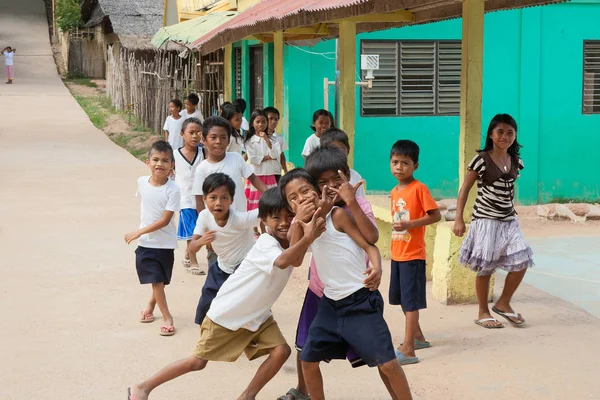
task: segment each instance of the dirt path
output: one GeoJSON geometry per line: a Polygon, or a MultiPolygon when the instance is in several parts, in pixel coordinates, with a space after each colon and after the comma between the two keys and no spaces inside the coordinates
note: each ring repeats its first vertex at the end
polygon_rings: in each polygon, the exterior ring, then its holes
{"type": "MultiPolygon", "coordinates": [[[[17,48],[15,85],[0,85],[0,108],[3,117],[0,126],[1,194],[0,252],[2,327],[0,346],[0,398],[4,400],[49,399],[125,399],[125,387],[175,359],[192,353],[199,333],[191,319],[203,279],[187,275],[177,266],[168,295],[179,333],[170,339],[158,336],[158,324],[142,325],[136,319],[149,291],[137,283],[134,267],[134,247],[123,244],[122,235],[137,225],[139,202],[134,198],[136,177],[147,172],[145,166],[94,128],[57,76],[48,42],[43,3],[38,0],[0,3],[0,40],[17,48]]],[[[416,399],[579,399],[596,398],[600,390],[597,374],[600,323],[584,311],[530,287],[522,288],[515,303],[531,324],[530,329],[487,331],[473,325],[474,306],[444,307],[432,300],[429,309],[423,313],[423,325],[435,347],[421,353],[423,363],[406,368],[416,399]]],[[[243,360],[236,364],[211,364],[203,373],[187,376],[156,391],[154,399],[230,399],[239,394],[257,365],[243,360]]],[[[375,370],[363,368],[352,370],[342,361],[324,367],[329,399],[388,399],[375,370]]],[[[305,287],[306,268],[296,272],[273,312],[291,343],[305,287]]],[[[260,399],[273,399],[295,383],[294,363],[291,358],[284,370],[266,388],[260,399]]],[[[403,321],[399,309],[387,307],[386,314],[397,344],[401,339],[403,321]]]]}

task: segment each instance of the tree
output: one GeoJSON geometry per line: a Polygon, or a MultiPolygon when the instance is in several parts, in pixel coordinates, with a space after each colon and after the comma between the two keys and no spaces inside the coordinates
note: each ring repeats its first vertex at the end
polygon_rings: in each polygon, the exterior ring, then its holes
{"type": "Polygon", "coordinates": [[[64,32],[69,32],[81,27],[82,26],[81,9],[79,0],[57,0],[56,5],[56,22],[58,27],[64,32]]]}

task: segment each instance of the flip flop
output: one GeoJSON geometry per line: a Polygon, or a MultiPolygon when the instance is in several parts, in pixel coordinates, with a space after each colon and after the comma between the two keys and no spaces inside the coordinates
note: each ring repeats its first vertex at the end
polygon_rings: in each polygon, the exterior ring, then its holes
{"type": "MultiPolygon", "coordinates": [[[[431,343],[427,341],[421,341],[417,339],[415,339],[414,342],[414,348],[415,350],[419,350],[429,348],[431,347],[431,343]]],[[[402,342],[401,347],[403,344],[402,342]]]]}
{"type": "Polygon", "coordinates": [[[183,259],[182,262],[183,267],[185,268],[189,268],[191,264],[191,260],[189,259],[183,259]]]}
{"type": "Polygon", "coordinates": [[[505,318],[512,326],[517,327],[522,327],[526,324],[524,319],[520,314],[516,313],[504,312],[498,309],[494,306],[493,308],[492,306],[492,311],[505,318]],[[517,323],[510,318],[515,318],[521,320],[521,322],[517,323]]]}
{"type": "Polygon", "coordinates": [[[199,276],[207,275],[205,274],[207,273],[198,267],[188,267],[190,268],[186,268],[186,271],[191,274],[194,275],[201,275],[199,276]]]}
{"type": "Polygon", "coordinates": [[[395,352],[396,357],[400,363],[402,365],[406,365],[419,363],[419,361],[420,361],[418,357],[408,357],[404,355],[401,351],[397,349],[395,352]]]}
{"type": "Polygon", "coordinates": [[[142,316],[140,320],[141,323],[150,323],[154,321],[154,317],[153,314],[147,314],[143,311],[141,311],[142,316]]]}
{"type": "Polygon", "coordinates": [[[291,388],[286,394],[286,395],[281,396],[276,400],[289,400],[289,396],[293,396],[294,400],[310,400],[310,396],[309,395],[305,396],[299,391],[295,388],[291,388]]]}
{"type": "Polygon", "coordinates": [[[485,318],[477,320],[474,320],[474,323],[478,325],[487,329],[497,329],[504,328],[504,325],[499,321],[495,318],[491,317],[492,318],[485,318]],[[489,321],[494,321],[500,324],[501,325],[489,326],[491,325],[486,325],[483,323],[487,322],[491,322],[489,321]]]}
{"type": "Polygon", "coordinates": [[[160,335],[163,336],[173,336],[175,333],[175,327],[171,325],[172,326],[161,326],[160,329],[160,335]]]}

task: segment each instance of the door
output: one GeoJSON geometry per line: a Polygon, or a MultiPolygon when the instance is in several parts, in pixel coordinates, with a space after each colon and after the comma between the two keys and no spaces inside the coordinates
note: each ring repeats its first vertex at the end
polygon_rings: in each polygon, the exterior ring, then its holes
{"type": "Polygon", "coordinates": [[[263,109],[264,105],[263,70],[263,49],[262,45],[250,47],[250,78],[251,82],[250,89],[250,112],[257,108],[263,109]]]}

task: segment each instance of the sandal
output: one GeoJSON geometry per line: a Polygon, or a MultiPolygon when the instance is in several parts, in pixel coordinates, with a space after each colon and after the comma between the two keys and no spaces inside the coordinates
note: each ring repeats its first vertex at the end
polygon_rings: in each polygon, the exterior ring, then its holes
{"type": "Polygon", "coordinates": [[[153,314],[147,314],[143,311],[141,311],[142,317],[140,318],[140,322],[143,323],[150,323],[154,321],[154,317],[153,314]]]}
{"type": "Polygon", "coordinates": [[[310,400],[310,396],[308,395],[303,395],[300,391],[295,388],[291,388],[285,395],[279,397],[277,400],[290,400],[290,396],[292,396],[294,400],[310,400]]]}
{"type": "Polygon", "coordinates": [[[185,268],[189,268],[191,265],[191,260],[189,259],[183,259],[182,262],[183,267],[185,268]]]}
{"type": "MultiPolygon", "coordinates": [[[[427,341],[421,341],[417,339],[414,339],[414,348],[415,350],[419,350],[429,348],[431,347],[431,343],[427,341]]],[[[401,347],[403,344],[402,342],[401,347]]]]}
{"type": "Polygon", "coordinates": [[[160,329],[160,335],[163,336],[173,336],[175,333],[175,328],[172,324],[171,326],[161,326],[160,329]]]}
{"type": "Polygon", "coordinates": [[[512,326],[517,327],[523,327],[525,325],[525,321],[521,314],[513,312],[504,312],[498,309],[494,306],[493,308],[492,306],[492,311],[505,318],[512,326]],[[515,322],[512,318],[518,319],[521,322],[515,322]]]}
{"type": "Polygon", "coordinates": [[[188,267],[190,268],[186,268],[186,270],[187,272],[192,274],[193,275],[199,275],[201,276],[206,275],[206,272],[200,268],[198,267],[188,267]]]}
{"type": "Polygon", "coordinates": [[[499,321],[495,318],[491,317],[492,318],[483,318],[478,320],[474,320],[474,323],[478,325],[487,329],[497,329],[504,328],[504,325],[499,321]],[[493,321],[497,323],[499,325],[486,325],[485,322],[490,322],[493,321]]]}

